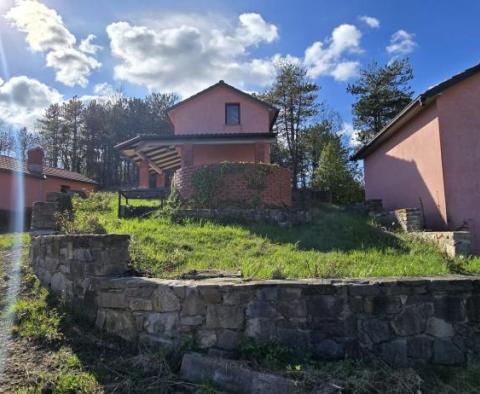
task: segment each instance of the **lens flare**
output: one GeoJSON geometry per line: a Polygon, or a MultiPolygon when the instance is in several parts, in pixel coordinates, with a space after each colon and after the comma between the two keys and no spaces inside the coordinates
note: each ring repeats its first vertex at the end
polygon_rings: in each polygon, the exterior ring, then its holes
{"type": "MultiPolygon", "coordinates": [[[[0,381],[4,373],[7,356],[8,344],[11,334],[11,328],[14,317],[14,308],[20,287],[21,265],[22,255],[24,216],[25,196],[23,166],[23,160],[21,147],[21,143],[18,131],[12,131],[13,135],[14,148],[14,152],[18,165],[14,174],[11,192],[11,200],[14,204],[13,221],[11,229],[13,231],[14,241],[13,247],[11,252],[6,258],[5,265],[10,267],[8,274],[8,279],[6,297],[4,301],[5,308],[0,313],[0,381]]],[[[4,76],[8,80],[9,76],[6,57],[3,49],[1,33],[0,35],[0,64],[4,76]]]]}

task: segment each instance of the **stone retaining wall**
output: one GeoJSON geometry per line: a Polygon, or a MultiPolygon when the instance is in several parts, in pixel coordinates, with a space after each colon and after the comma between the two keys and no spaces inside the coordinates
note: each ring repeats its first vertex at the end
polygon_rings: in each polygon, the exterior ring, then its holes
{"type": "Polygon", "coordinates": [[[307,348],[316,356],[328,359],[378,357],[393,366],[404,366],[425,363],[448,365],[462,365],[480,356],[480,278],[455,277],[405,279],[346,280],[248,281],[224,278],[198,281],[188,280],[165,280],[122,276],[128,269],[127,236],[98,235],[94,236],[48,236],[33,238],[30,256],[32,267],[44,286],[63,296],[68,303],[102,329],[128,340],[171,346],[190,339],[197,346],[217,354],[232,354],[237,350],[243,337],[251,337],[259,341],[272,341],[299,348],[307,348]]]}
{"type": "Polygon", "coordinates": [[[304,210],[288,209],[253,209],[231,208],[218,208],[216,209],[177,209],[173,214],[175,220],[180,221],[187,218],[226,221],[231,220],[236,222],[255,223],[270,223],[285,226],[297,225],[307,223],[311,221],[311,216],[310,212],[304,210]]]}
{"type": "Polygon", "coordinates": [[[450,257],[461,256],[467,256],[471,254],[472,249],[471,245],[472,241],[472,236],[470,232],[466,231],[439,231],[431,232],[425,231],[427,232],[416,232],[411,234],[412,236],[435,244],[445,253],[450,257]]]}

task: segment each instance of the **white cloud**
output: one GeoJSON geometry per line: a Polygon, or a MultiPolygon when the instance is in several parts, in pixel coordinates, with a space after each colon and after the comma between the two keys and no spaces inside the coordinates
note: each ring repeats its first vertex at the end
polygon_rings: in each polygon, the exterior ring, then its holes
{"type": "Polygon", "coordinates": [[[362,145],[359,139],[359,131],[354,129],[353,125],[351,123],[345,122],[344,121],[341,132],[339,133],[342,135],[342,139],[345,144],[349,147],[354,149],[358,148],[362,145]]]}
{"type": "Polygon", "coordinates": [[[353,53],[359,53],[362,51],[360,47],[360,40],[362,35],[356,26],[348,24],[343,24],[338,26],[334,29],[330,38],[324,42],[317,41],[306,49],[304,62],[308,69],[309,75],[314,78],[324,75],[329,75],[338,80],[344,81],[356,75],[358,70],[358,62],[344,60],[345,55],[353,53]]]}
{"type": "Polygon", "coordinates": [[[3,85],[4,81],[1,77],[0,80],[0,86],[3,85]]]}
{"type": "Polygon", "coordinates": [[[348,62],[343,62],[336,65],[331,74],[336,80],[341,81],[345,81],[353,77],[358,76],[360,64],[358,61],[346,61],[348,62]]]}
{"type": "Polygon", "coordinates": [[[53,103],[62,101],[63,97],[57,90],[51,88],[37,80],[24,76],[17,76],[5,81],[0,86],[0,119],[7,123],[17,126],[24,126],[33,129],[37,119],[42,116],[46,107],[53,103]]]}
{"type": "Polygon", "coordinates": [[[399,30],[393,34],[390,41],[390,45],[386,47],[387,52],[394,55],[404,55],[410,53],[414,50],[417,45],[414,39],[415,35],[404,30],[399,30]]]}
{"type": "Polygon", "coordinates": [[[96,45],[92,44],[93,36],[89,36],[80,45],[78,49],[76,45],[76,38],[65,26],[61,16],[54,10],[35,0],[20,0],[5,15],[6,19],[20,31],[26,33],[25,41],[33,51],[46,53],[47,66],[56,70],[56,80],[68,86],[87,86],[88,78],[92,71],[102,66],[96,59],[88,54],[94,54],[98,49],[96,45]],[[82,52],[82,46],[88,50],[82,52]]]}
{"type": "Polygon", "coordinates": [[[85,39],[80,42],[79,48],[82,52],[93,55],[97,53],[98,51],[102,49],[102,46],[93,43],[92,41],[96,39],[96,35],[90,34],[85,39]]]}
{"type": "Polygon", "coordinates": [[[122,21],[110,24],[107,28],[112,55],[120,61],[114,68],[114,78],[145,86],[150,90],[173,91],[185,95],[195,92],[221,79],[243,87],[250,83],[264,85],[270,82],[273,74],[272,59],[247,59],[249,48],[264,43],[270,43],[278,37],[277,27],[267,22],[258,14],[241,14],[238,19],[237,26],[232,28],[222,21],[206,16],[194,17],[177,15],[172,18],[177,22],[172,26],[170,15],[165,22],[157,21],[153,24],[146,25],[135,25],[122,21]]]}
{"type": "Polygon", "coordinates": [[[379,28],[380,26],[380,22],[378,18],[373,17],[365,15],[364,16],[360,16],[359,19],[370,27],[373,28],[379,28]]]}

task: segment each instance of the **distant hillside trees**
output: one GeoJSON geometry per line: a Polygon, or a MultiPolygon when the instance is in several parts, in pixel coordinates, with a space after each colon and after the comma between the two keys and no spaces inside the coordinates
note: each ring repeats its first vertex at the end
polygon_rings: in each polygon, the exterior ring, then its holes
{"type": "Polygon", "coordinates": [[[121,157],[118,151],[113,147],[118,143],[134,137],[138,134],[165,134],[171,132],[166,121],[166,109],[178,101],[178,97],[173,94],[165,94],[153,93],[142,99],[117,96],[102,101],[94,100],[87,102],[82,101],[75,97],[61,104],[54,104],[47,108],[39,122],[39,134],[42,145],[45,149],[46,163],[51,166],[59,166],[69,170],[80,172],[98,181],[101,187],[108,187],[124,184],[134,184],[136,180],[137,169],[131,161],[121,157]]]}
{"type": "Polygon", "coordinates": [[[352,107],[354,128],[360,132],[358,138],[361,143],[367,143],[379,132],[412,100],[413,94],[409,83],[413,78],[413,71],[408,59],[396,59],[381,67],[376,61],[370,65],[366,69],[361,70],[359,79],[355,83],[347,85],[347,92],[355,96],[356,100],[352,107]]]}
{"type": "Polygon", "coordinates": [[[0,155],[12,156],[13,157],[19,155],[22,160],[26,159],[28,149],[33,146],[39,143],[40,141],[38,134],[30,132],[27,128],[24,127],[18,130],[15,130],[10,127],[7,128],[5,125],[0,124],[0,155]],[[14,130],[18,135],[18,141],[20,143],[16,147],[14,136],[14,130]]]}

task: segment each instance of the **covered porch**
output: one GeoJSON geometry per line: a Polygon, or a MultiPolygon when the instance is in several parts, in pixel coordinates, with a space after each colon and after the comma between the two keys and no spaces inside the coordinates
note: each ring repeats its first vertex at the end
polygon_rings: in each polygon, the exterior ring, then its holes
{"type": "Polygon", "coordinates": [[[124,156],[135,162],[139,169],[138,189],[169,189],[173,174],[177,169],[209,164],[218,164],[226,161],[233,162],[270,163],[270,144],[275,142],[276,134],[270,133],[234,133],[212,134],[176,135],[159,136],[155,135],[140,135],[117,145],[116,149],[120,150],[124,156]]]}

